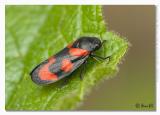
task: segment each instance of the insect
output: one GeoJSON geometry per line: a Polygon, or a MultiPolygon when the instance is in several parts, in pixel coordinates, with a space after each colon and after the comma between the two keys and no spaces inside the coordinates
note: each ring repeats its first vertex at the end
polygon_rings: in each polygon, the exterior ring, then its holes
{"type": "Polygon", "coordinates": [[[55,82],[63,78],[68,76],[74,71],[82,65],[82,67],[80,77],[82,80],[82,72],[84,71],[87,60],[89,57],[96,58],[104,60],[110,57],[102,57],[94,54],[95,51],[101,48],[105,40],[101,42],[97,37],[80,37],[80,38],[71,44],[70,44],[66,47],[56,54],[52,56],[48,59],[42,62],[34,68],[30,74],[31,76],[32,81],[40,85],[46,84],[50,84],[55,82]]]}

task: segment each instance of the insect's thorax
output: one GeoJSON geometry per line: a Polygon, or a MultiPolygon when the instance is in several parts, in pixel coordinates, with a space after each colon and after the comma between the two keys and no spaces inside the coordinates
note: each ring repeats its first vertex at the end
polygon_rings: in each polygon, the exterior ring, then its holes
{"type": "Polygon", "coordinates": [[[82,37],[80,38],[73,43],[72,47],[74,48],[78,48],[86,50],[90,52],[92,52],[98,50],[101,46],[101,42],[98,38],[94,37],[82,37]]]}

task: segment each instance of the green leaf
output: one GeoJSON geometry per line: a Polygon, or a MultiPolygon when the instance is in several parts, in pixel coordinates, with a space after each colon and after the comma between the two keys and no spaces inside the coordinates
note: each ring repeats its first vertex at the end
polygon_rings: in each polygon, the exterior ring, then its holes
{"type": "Polygon", "coordinates": [[[101,81],[108,78],[112,76],[116,73],[117,69],[117,65],[122,57],[125,53],[127,49],[128,45],[126,41],[122,38],[117,35],[113,32],[108,32],[105,24],[103,19],[101,6],[6,6],[6,49],[6,90],[6,110],[69,110],[77,108],[84,98],[87,93],[95,86],[101,81]],[[101,61],[96,61],[92,59],[88,59],[87,70],[85,73],[83,81],[78,78],[80,73],[79,69],[69,76],[70,78],[67,84],[63,87],[59,87],[63,80],[53,84],[45,86],[39,86],[33,83],[31,79],[29,74],[32,69],[38,64],[52,55],[58,52],[68,44],[72,42],[80,36],[95,36],[107,41],[102,49],[96,52],[98,55],[107,56],[111,56],[111,60],[101,61]]]}

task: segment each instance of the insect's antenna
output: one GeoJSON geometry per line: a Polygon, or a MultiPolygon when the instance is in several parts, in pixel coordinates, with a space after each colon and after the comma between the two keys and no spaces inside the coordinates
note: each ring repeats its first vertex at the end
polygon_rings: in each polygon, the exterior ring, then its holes
{"type": "Polygon", "coordinates": [[[101,40],[102,40],[104,41],[102,41],[102,45],[108,40],[104,40],[102,38],[102,37],[101,35],[101,40]]]}
{"type": "Polygon", "coordinates": [[[103,40],[102,42],[102,46],[106,41],[107,43],[107,40],[103,40]]]}
{"type": "MultiPolygon", "coordinates": [[[[102,43],[101,48],[102,46],[103,50],[105,49],[103,44],[107,42],[107,40],[103,40],[102,43]]],[[[104,53],[104,55],[105,55],[105,54],[104,53]]]]}

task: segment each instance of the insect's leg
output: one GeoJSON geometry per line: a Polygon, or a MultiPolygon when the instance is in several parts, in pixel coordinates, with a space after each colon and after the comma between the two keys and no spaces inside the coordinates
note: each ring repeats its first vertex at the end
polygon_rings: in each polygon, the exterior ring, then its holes
{"type": "MultiPolygon", "coordinates": [[[[90,55],[92,58],[99,59],[103,60],[110,59],[110,56],[104,57],[100,57],[102,56],[94,55],[92,52],[90,55]]],[[[107,43],[107,40],[103,40],[102,43],[101,47],[105,45],[103,45],[106,41],[107,43]]]]}
{"type": "Polygon", "coordinates": [[[109,59],[110,59],[111,56],[103,57],[96,55],[92,54],[89,56],[93,57],[104,60],[109,59]]]}
{"type": "Polygon", "coordinates": [[[85,71],[86,66],[87,62],[88,61],[85,61],[82,66],[80,73],[80,80],[83,80],[83,74],[85,71]]]}
{"type": "Polygon", "coordinates": [[[69,80],[71,77],[72,73],[71,72],[70,76],[68,76],[62,79],[64,80],[59,84],[59,88],[63,88],[69,81],[69,80]]]}
{"type": "Polygon", "coordinates": [[[59,88],[63,88],[67,83],[68,82],[68,78],[64,78],[64,80],[59,84],[59,88]]]}

